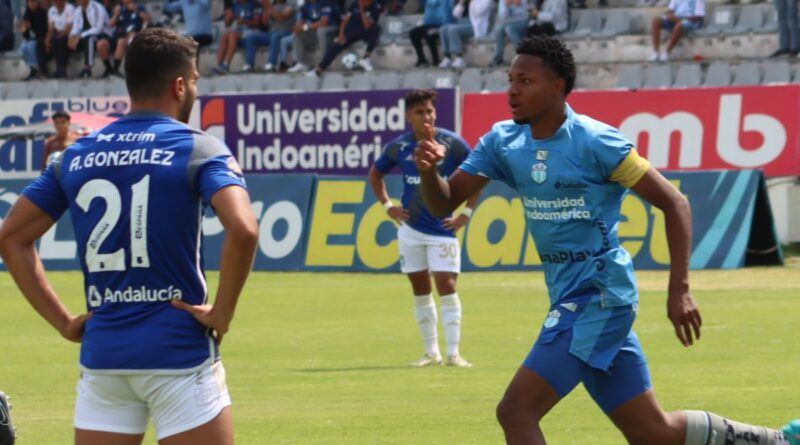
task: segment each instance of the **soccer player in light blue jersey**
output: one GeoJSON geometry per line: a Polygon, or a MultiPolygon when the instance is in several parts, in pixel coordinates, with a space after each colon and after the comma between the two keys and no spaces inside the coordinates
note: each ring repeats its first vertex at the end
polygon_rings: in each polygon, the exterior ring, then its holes
{"type": "Polygon", "coordinates": [[[462,306],[456,288],[457,277],[460,272],[460,247],[454,233],[468,221],[480,194],[470,197],[462,213],[454,218],[449,214],[441,218],[433,217],[424,204],[419,188],[419,173],[414,161],[414,153],[418,141],[426,137],[426,124],[434,134],[430,136],[445,148],[444,158],[438,166],[439,174],[446,176],[452,174],[470,153],[470,147],[461,137],[448,130],[434,127],[436,119],[435,90],[412,90],[405,98],[405,116],[412,129],[386,145],[384,151],[369,171],[369,179],[373,191],[391,218],[399,223],[398,236],[401,270],[409,278],[414,296],[415,316],[427,351],[421,358],[411,363],[412,368],[442,364],[442,358],[438,343],[436,306],[432,297],[431,274],[440,297],[443,326],[447,344],[446,366],[472,367],[460,354],[459,347],[461,335],[462,306]],[[401,206],[396,206],[391,202],[383,177],[397,166],[402,171],[404,184],[401,206]]]}
{"type": "Polygon", "coordinates": [[[258,230],[242,174],[229,149],[216,138],[186,126],[197,92],[197,44],[188,38],[164,29],[147,29],[135,37],[126,56],[126,81],[131,100],[131,114],[76,142],[22,193],[0,228],[0,252],[21,291],[35,310],[68,340],[81,343],[80,360],[81,374],[75,412],[75,443],[79,445],[139,445],[151,418],[160,445],[233,445],[233,425],[229,396],[218,348],[228,329],[241,291],[252,266],[258,230]],[[48,281],[34,244],[67,210],[72,220],[84,279],[86,312],[75,316],[64,305],[48,281]],[[219,284],[213,305],[208,302],[208,289],[203,270],[201,218],[206,207],[212,206],[226,231],[221,260],[219,284]]]}
{"type": "Polygon", "coordinates": [[[444,149],[432,137],[420,143],[415,156],[426,202],[434,215],[445,215],[492,180],[499,180],[520,192],[529,229],[533,237],[544,268],[551,305],[537,341],[511,381],[496,411],[508,444],[545,444],[539,421],[580,382],[631,444],[664,445],[800,445],[800,422],[794,421],[781,431],[743,424],[703,411],[664,412],[655,398],[645,357],[632,327],[637,311],[638,294],[630,255],[621,247],[617,233],[620,220],[620,207],[628,188],[664,212],[671,262],[667,307],[668,316],[682,345],[689,346],[700,337],[701,317],[689,289],[688,268],[691,245],[691,211],[687,199],[643,159],[617,129],[574,112],[565,101],[575,83],[576,69],[572,54],[555,38],[540,35],[521,42],[509,72],[508,98],[513,120],[496,123],[457,171],[445,181],[433,167],[443,156],[444,149]]]}

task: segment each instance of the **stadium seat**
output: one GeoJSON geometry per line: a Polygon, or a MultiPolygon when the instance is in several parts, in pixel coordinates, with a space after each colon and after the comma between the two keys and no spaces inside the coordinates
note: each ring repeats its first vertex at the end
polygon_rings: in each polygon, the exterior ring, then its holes
{"type": "Polygon", "coordinates": [[[355,73],[349,80],[348,90],[372,90],[372,75],[365,73],[355,73]]]}
{"type": "Polygon", "coordinates": [[[648,66],[644,76],[644,81],[642,85],[643,88],[669,88],[672,83],[672,72],[670,64],[659,64],[657,65],[650,65],[648,66]]]}
{"type": "Polygon", "coordinates": [[[374,85],[375,89],[381,90],[392,89],[400,89],[400,82],[399,78],[398,73],[394,72],[382,72],[377,74],[373,74],[372,85],[374,85]]]}
{"type": "Polygon", "coordinates": [[[603,29],[598,33],[591,36],[598,38],[612,38],[617,36],[631,33],[632,29],[632,17],[628,10],[622,9],[613,9],[608,12],[603,29]]]}
{"type": "Polygon", "coordinates": [[[576,21],[575,27],[566,33],[563,34],[563,38],[569,40],[582,39],[590,35],[595,35],[600,33],[603,28],[603,11],[596,9],[587,9],[579,11],[574,10],[572,19],[576,21]],[[576,19],[575,15],[579,16],[576,19]]]}
{"type": "Polygon", "coordinates": [[[264,80],[264,84],[268,91],[287,91],[292,90],[292,79],[290,75],[282,74],[275,74],[271,75],[267,75],[264,80]]]}
{"type": "Polygon", "coordinates": [[[408,29],[406,28],[407,24],[401,16],[382,16],[381,24],[380,45],[387,45],[395,43],[395,42],[403,39],[408,40],[408,29]]]}
{"type": "Polygon", "coordinates": [[[26,82],[10,82],[6,84],[7,88],[6,100],[17,100],[28,99],[31,97],[31,93],[30,84],[26,82]]]}
{"type": "Polygon", "coordinates": [[[31,99],[48,99],[56,97],[56,93],[59,89],[60,81],[56,80],[49,80],[45,81],[36,83],[31,86],[31,99]]]}
{"type": "Polygon", "coordinates": [[[766,84],[787,83],[791,82],[791,68],[788,61],[766,61],[763,66],[764,70],[764,76],[762,80],[762,84],[766,84]]]}
{"type": "Polygon", "coordinates": [[[757,85],[761,83],[761,75],[759,62],[744,62],[735,67],[734,78],[732,84],[734,86],[753,85],[757,85]]]}
{"type": "Polygon", "coordinates": [[[753,4],[749,5],[746,5],[741,8],[738,21],[731,32],[735,34],[742,34],[747,33],[762,27],[764,22],[763,9],[760,4],[753,4]]]}
{"type": "Polygon", "coordinates": [[[103,97],[108,96],[109,84],[108,80],[102,79],[90,80],[86,85],[85,92],[86,97],[103,97]]]}
{"type": "Polygon", "coordinates": [[[778,22],[777,11],[773,8],[764,12],[765,19],[763,25],[753,30],[754,33],[763,34],[770,34],[778,32],[778,22]]]}
{"type": "Polygon", "coordinates": [[[241,89],[241,84],[239,80],[238,76],[230,75],[226,75],[222,76],[217,76],[212,78],[213,85],[213,91],[216,93],[238,93],[241,89]]]}
{"type": "Polygon", "coordinates": [[[508,80],[508,72],[501,70],[495,70],[485,75],[484,90],[492,92],[504,92],[508,90],[509,83],[508,80]]]}
{"type": "Polygon", "coordinates": [[[460,77],[459,84],[461,88],[463,93],[471,93],[480,92],[482,88],[482,82],[481,73],[479,69],[475,68],[467,68],[462,72],[460,77]]]}
{"type": "Polygon", "coordinates": [[[424,88],[429,87],[427,77],[425,71],[417,70],[413,70],[407,72],[402,75],[402,79],[401,88],[407,89],[424,88]]]}
{"type": "Polygon", "coordinates": [[[617,88],[636,89],[640,89],[643,82],[643,75],[641,66],[637,65],[624,67],[619,74],[616,85],[617,88]]]}
{"type": "Polygon", "coordinates": [[[74,80],[61,81],[56,91],[55,97],[62,98],[75,98],[84,97],[85,86],[82,81],[74,80]]]}
{"type": "Polygon", "coordinates": [[[209,95],[213,93],[213,82],[210,78],[206,77],[202,77],[198,82],[198,95],[209,95]]]}
{"type": "Polygon", "coordinates": [[[683,64],[678,69],[673,86],[674,87],[698,87],[701,85],[702,75],[701,65],[697,64],[683,64]]]}
{"type": "Polygon", "coordinates": [[[345,79],[343,74],[336,72],[326,73],[323,78],[321,88],[323,90],[345,90],[345,79]]]}
{"type": "Polygon", "coordinates": [[[456,73],[452,71],[432,70],[427,73],[427,86],[434,88],[453,88],[457,86],[458,81],[458,77],[456,73]]]}
{"type": "MultiPolygon", "coordinates": [[[[319,86],[320,80],[316,77],[311,77],[303,75],[304,76],[297,76],[295,79],[294,90],[305,92],[313,92],[319,90],[319,86]]],[[[329,74],[324,74],[325,77],[329,74]]]]}
{"type": "Polygon", "coordinates": [[[730,33],[733,29],[736,17],[736,9],[732,6],[717,6],[712,13],[709,20],[708,25],[696,31],[695,34],[701,36],[714,36],[723,33],[730,33]]]}
{"type": "MultiPolygon", "coordinates": [[[[127,87],[125,81],[121,79],[113,79],[109,86],[109,96],[127,96],[128,94],[127,87]]],[[[199,82],[205,81],[206,84],[210,83],[209,79],[204,79],[199,82]]]]}
{"type": "Polygon", "coordinates": [[[243,76],[241,88],[241,92],[259,93],[264,91],[264,76],[260,74],[249,75],[243,76]]]}
{"type": "Polygon", "coordinates": [[[703,85],[704,86],[729,86],[731,81],[730,65],[726,62],[714,62],[708,67],[703,85]]]}

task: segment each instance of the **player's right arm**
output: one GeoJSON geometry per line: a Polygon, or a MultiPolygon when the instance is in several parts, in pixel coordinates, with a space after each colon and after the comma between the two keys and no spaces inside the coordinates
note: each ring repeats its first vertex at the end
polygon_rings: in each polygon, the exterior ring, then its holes
{"type": "Polygon", "coordinates": [[[402,207],[394,205],[391,200],[383,178],[386,175],[380,171],[374,165],[371,166],[368,174],[369,180],[372,190],[376,197],[381,203],[390,217],[396,220],[403,221],[408,221],[410,217],[410,212],[402,207]]]}
{"type": "Polygon", "coordinates": [[[443,159],[446,153],[446,148],[434,140],[435,130],[432,126],[425,124],[426,132],[426,138],[419,142],[415,155],[415,163],[420,174],[423,197],[431,214],[438,218],[444,218],[450,215],[460,204],[478,193],[488,183],[489,178],[483,176],[470,174],[459,168],[447,181],[438,174],[437,163],[443,159]]]}
{"type": "Polygon", "coordinates": [[[54,218],[38,207],[24,195],[19,198],[11,209],[0,227],[0,254],[17,285],[32,307],[66,339],[75,342],[81,342],[85,323],[92,313],[83,314],[76,316],[71,314],[61,301],[45,276],[45,270],[35,247],[35,241],[42,237],[55,223],[54,218]]]}

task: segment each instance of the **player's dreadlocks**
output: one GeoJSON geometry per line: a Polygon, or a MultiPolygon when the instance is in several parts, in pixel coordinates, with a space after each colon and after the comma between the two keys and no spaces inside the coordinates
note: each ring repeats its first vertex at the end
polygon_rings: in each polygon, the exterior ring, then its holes
{"type": "Polygon", "coordinates": [[[535,35],[526,38],[517,45],[516,53],[539,57],[543,60],[544,64],[551,68],[557,75],[565,80],[565,96],[569,94],[574,88],[576,76],[576,65],[571,51],[565,47],[561,41],[554,37],[546,35],[535,35]]]}

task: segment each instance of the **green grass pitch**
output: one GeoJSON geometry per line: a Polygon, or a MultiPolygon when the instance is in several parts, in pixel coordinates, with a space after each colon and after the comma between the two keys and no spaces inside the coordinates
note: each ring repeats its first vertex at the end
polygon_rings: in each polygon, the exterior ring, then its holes
{"type": "MultiPolygon", "coordinates": [[[[459,289],[464,309],[462,354],[475,365],[473,369],[410,369],[405,366],[423,352],[413,313],[409,284],[401,274],[341,274],[253,273],[242,297],[234,323],[222,349],[234,406],[237,444],[502,444],[502,433],[493,415],[496,403],[533,342],[546,313],[547,299],[541,273],[466,273],[460,278],[459,289]]],[[[640,313],[636,326],[651,365],[655,389],[665,409],[705,409],[746,422],[776,427],[800,415],[797,396],[800,373],[800,263],[785,267],[692,272],[693,291],[700,304],[705,323],[701,342],[688,350],[679,344],[665,315],[666,272],[639,272],[641,294],[640,313]]],[[[72,444],[72,418],[79,346],[64,341],[29,306],[4,271],[0,275],[0,389],[13,396],[12,416],[20,431],[19,445],[72,444]]],[[[580,387],[555,408],[542,424],[551,444],[619,445],[625,441],[580,387]]],[[[74,312],[83,307],[79,272],[49,274],[55,288],[74,312]]],[[[144,443],[156,443],[150,430],[144,443]]],[[[216,274],[210,274],[211,290],[215,287],[216,274]]]]}

